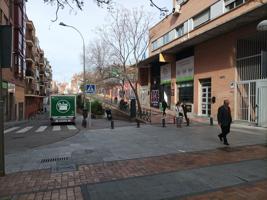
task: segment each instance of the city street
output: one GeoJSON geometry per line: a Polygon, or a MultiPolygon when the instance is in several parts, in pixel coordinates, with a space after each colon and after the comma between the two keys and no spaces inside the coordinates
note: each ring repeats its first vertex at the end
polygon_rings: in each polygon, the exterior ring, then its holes
{"type": "MultiPolygon", "coordinates": [[[[205,199],[218,197],[218,199],[248,199],[266,196],[267,173],[266,168],[267,162],[266,129],[260,128],[243,128],[238,125],[234,125],[229,136],[230,147],[222,145],[217,136],[219,130],[217,126],[210,126],[206,124],[196,123],[189,127],[177,128],[169,123],[165,129],[159,125],[141,125],[140,129],[132,125],[119,127],[90,130],[69,130],[67,125],[62,127],[62,133],[75,135],[60,141],[38,147],[33,146],[24,151],[9,152],[6,157],[6,168],[8,175],[0,179],[0,196],[12,199],[90,199],[96,200],[109,199],[178,199],[182,198],[189,199],[205,199]]],[[[37,133],[33,129],[31,134],[46,134],[51,137],[57,134],[52,127],[48,127],[46,131],[37,133]]]]}

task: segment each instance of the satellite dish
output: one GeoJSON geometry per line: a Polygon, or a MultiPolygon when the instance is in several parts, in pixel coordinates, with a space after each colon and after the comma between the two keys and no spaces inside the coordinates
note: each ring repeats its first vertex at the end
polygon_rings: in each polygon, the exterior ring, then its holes
{"type": "Polygon", "coordinates": [[[257,30],[260,31],[267,31],[267,20],[264,20],[260,22],[257,26],[257,30]]]}

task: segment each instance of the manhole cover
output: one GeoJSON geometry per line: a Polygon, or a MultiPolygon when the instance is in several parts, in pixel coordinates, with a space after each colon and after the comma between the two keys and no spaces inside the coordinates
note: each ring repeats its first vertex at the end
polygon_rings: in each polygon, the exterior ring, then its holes
{"type": "Polygon", "coordinates": [[[55,158],[51,158],[43,159],[42,158],[41,163],[55,162],[58,161],[66,161],[70,158],[68,157],[59,157],[55,158]]]}

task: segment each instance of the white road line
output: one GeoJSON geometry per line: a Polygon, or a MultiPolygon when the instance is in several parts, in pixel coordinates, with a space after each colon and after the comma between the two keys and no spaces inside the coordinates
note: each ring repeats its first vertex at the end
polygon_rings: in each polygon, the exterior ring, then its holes
{"type": "Polygon", "coordinates": [[[33,126],[30,126],[26,127],[16,132],[17,133],[24,133],[28,131],[33,128],[33,126]]]}
{"type": "Polygon", "coordinates": [[[21,127],[14,127],[4,130],[4,134],[11,132],[20,128],[21,127]]]}
{"type": "Polygon", "coordinates": [[[61,127],[59,126],[53,126],[52,132],[53,131],[60,131],[61,129],[61,127]]]}
{"type": "Polygon", "coordinates": [[[177,150],[180,152],[185,153],[187,151],[181,150],[177,150]]]}
{"type": "Polygon", "coordinates": [[[76,130],[77,128],[73,125],[67,125],[67,128],[70,130],[76,130]]]}
{"type": "Polygon", "coordinates": [[[41,126],[34,132],[43,132],[47,127],[48,126],[41,126]]]}

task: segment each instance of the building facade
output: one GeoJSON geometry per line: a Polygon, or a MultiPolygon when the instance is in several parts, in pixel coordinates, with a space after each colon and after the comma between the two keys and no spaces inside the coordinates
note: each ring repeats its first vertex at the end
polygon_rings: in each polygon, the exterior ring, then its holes
{"type": "Polygon", "coordinates": [[[44,105],[47,101],[47,97],[49,94],[51,89],[52,73],[51,67],[44,57],[44,52],[40,49],[38,40],[35,35],[35,29],[32,21],[28,20],[26,14],[25,0],[0,0],[0,25],[11,25],[13,30],[12,41],[12,59],[10,68],[2,68],[3,83],[0,86],[2,86],[4,105],[4,117],[5,121],[16,120],[21,120],[29,118],[29,116],[43,109],[44,105]]]}
{"type": "Polygon", "coordinates": [[[24,119],[25,109],[25,105],[24,92],[25,86],[24,82],[26,66],[25,68],[25,37],[24,39],[25,31],[25,0],[13,0],[15,1],[2,0],[0,3],[0,25],[12,25],[13,30],[13,34],[12,38],[13,42],[12,55],[12,64],[10,68],[6,68],[2,69],[3,77],[3,84],[2,82],[4,105],[4,114],[5,120],[20,120],[24,119]]]}
{"type": "Polygon", "coordinates": [[[41,111],[47,110],[48,98],[51,92],[52,70],[48,60],[44,56],[44,51],[40,47],[38,38],[36,37],[34,24],[31,20],[27,19],[26,24],[26,65],[25,88],[25,100],[26,104],[25,113],[25,118],[27,119],[41,111]]]}
{"type": "Polygon", "coordinates": [[[267,93],[267,65],[266,61],[267,39],[267,32],[258,32],[256,28],[258,23],[267,17],[267,1],[235,0],[173,0],[173,13],[168,16],[150,29],[150,33],[149,57],[145,60],[139,63],[139,93],[143,106],[150,106],[158,108],[161,101],[165,99],[172,110],[177,101],[185,102],[192,115],[206,117],[216,117],[218,107],[222,104],[224,99],[230,99],[232,112],[234,119],[257,124],[261,126],[267,126],[267,105],[263,103],[267,93]]]}

